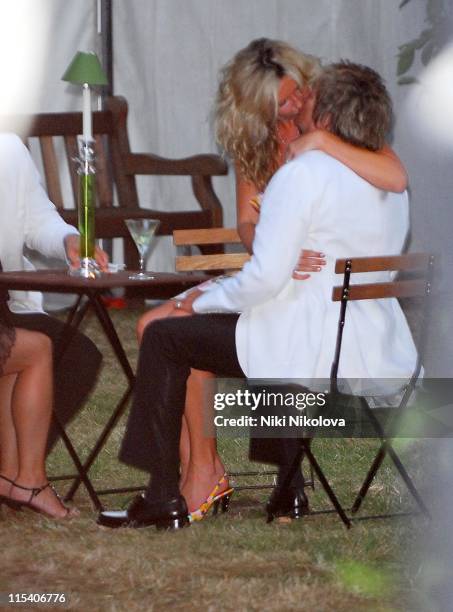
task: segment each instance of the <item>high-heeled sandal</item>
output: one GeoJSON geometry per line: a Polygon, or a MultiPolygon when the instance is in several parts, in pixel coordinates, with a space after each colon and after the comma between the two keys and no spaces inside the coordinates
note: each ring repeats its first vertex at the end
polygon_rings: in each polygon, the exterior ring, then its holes
{"type": "MultiPolygon", "coordinates": [[[[0,495],[0,507],[3,503],[4,504],[11,508],[15,510],[20,510],[20,503],[13,499],[5,495],[0,495]]],[[[7,482],[12,486],[14,485],[14,481],[13,481],[7,477],[2,475],[0,475],[0,479],[1,479],[7,482]]]]}
{"type": "Polygon", "coordinates": [[[189,514],[189,518],[190,522],[201,521],[209,512],[212,507],[213,511],[213,515],[216,516],[220,509],[222,513],[228,512],[231,498],[234,492],[234,488],[230,488],[219,494],[217,494],[222,485],[225,483],[227,476],[226,472],[219,480],[210,494],[204,502],[195,510],[189,514]]]}
{"type": "Polygon", "coordinates": [[[57,519],[61,518],[62,519],[66,518],[70,515],[71,511],[63,502],[61,498],[53,486],[49,482],[39,487],[27,487],[20,485],[16,482],[12,482],[16,488],[30,492],[30,496],[27,501],[17,500],[12,500],[18,505],[18,509],[27,508],[37,513],[48,517],[57,519]],[[47,488],[51,489],[59,501],[61,505],[66,511],[64,515],[60,517],[53,515],[43,509],[36,506],[32,503],[35,498],[47,488]]]}

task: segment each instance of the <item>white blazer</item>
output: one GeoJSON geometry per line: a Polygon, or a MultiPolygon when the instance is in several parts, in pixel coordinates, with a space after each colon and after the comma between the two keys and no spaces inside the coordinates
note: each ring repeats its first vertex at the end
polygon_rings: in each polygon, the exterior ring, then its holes
{"type": "MultiPolygon", "coordinates": [[[[215,284],[193,303],[196,313],[217,312],[241,312],[236,330],[236,344],[239,363],[249,378],[296,378],[310,380],[329,377],[335,348],[336,332],[340,305],[331,301],[332,286],[340,284],[342,277],[334,273],[335,259],[350,256],[368,256],[400,253],[408,230],[408,194],[396,194],[378,190],[335,159],[319,151],[311,151],[286,164],[276,173],[265,192],[253,247],[253,256],[239,273],[220,284],[215,284]],[[325,268],[304,281],[291,279],[303,244],[304,248],[325,252],[327,261],[325,268]]],[[[416,350],[404,315],[396,299],[350,302],[348,308],[338,377],[351,379],[405,378],[411,374],[415,364],[416,350]]],[[[366,274],[367,280],[389,280],[389,273],[366,274]]]]}
{"type": "MultiPolygon", "coordinates": [[[[70,234],[79,234],[74,227],[64,222],[47,196],[40,182],[40,177],[27,149],[19,138],[13,134],[0,134],[0,259],[4,271],[28,270],[34,267],[24,254],[24,247],[37,251],[43,255],[65,259],[64,238],[70,234]]],[[[10,291],[9,307],[14,312],[42,312],[42,295],[37,292],[10,291]]]]}

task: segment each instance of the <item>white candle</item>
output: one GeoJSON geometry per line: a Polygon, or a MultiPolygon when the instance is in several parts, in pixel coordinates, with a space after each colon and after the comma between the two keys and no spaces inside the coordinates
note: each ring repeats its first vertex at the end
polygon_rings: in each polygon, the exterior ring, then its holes
{"type": "Polygon", "coordinates": [[[85,83],[83,86],[83,138],[85,142],[90,142],[93,140],[92,129],[91,96],[91,93],[89,85],[85,83]]]}

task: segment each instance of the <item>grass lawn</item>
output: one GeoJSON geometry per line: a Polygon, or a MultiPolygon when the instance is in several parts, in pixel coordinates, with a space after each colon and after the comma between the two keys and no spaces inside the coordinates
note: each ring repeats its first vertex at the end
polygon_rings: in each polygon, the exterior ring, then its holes
{"type": "MultiPolygon", "coordinates": [[[[90,611],[157,610],[265,610],[282,612],[288,610],[328,611],[359,610],[409,610],[408,595],[414,584],[407,562],[416,532],[423,530],[424,520],[419,515],[402,519],[357,521],[349,532],[334,514],[315,514],[297,522],[265,524],[263,507],[269,491],[241,491],[234,495],[229,512],[176,533],[158,532],[154,529],[109,531],[96,526],[94,513],[85,492],[82,488],[75,497],[82,517],[66,523],[58,523],[28,512],[16,513],[3,507],[0,512],[2,560],[0,579],[0,592],[65,592],[70,600],[67,609],[90,611]]],[[[85,329],[104,352],[105,362],[99,385],[83,413],[70,427],[69,434],[83,456],[91,447],[126,382],[95,321],[89,320],[85,329]]],[[[315,440],[316,453],[342,502],[348,507],[367,469],[377,445],[376,440],[315,440]]],[[[119,464],[116,457],[125,421],[116,429],[91,472],[95,486],[102,487],[145,483],[144,475],[119,464]]],[[[386,462],[363,508],[364,515],[410,506],[404,487],[386,462]]],[[[247,463],[247,440],[221,439],[220,448],[230,470],[256,468],[247,463]]],[[[139,311],[112,312],[118,330],[134,363],[137,353],[134,337],[134,325],[139,311]]],[[[56,474],[71,471],[71,462],[62,446],[58,445],[49,459],[49,473],[56,474]]],[[[415,481],[423,488],[423,474],[419,466],[423,440],[403,449],[403,455],[409,453],[415,481]]],[[[318,484],[309,494],[312,510],[329,509],[329,504],[318,484]]],[[[121,507],[127,504],[130,494],[102,498],[108,507],[121,507]]],[[[66,483],[59,483],[59,492],[64,493],[66,483]]]]}

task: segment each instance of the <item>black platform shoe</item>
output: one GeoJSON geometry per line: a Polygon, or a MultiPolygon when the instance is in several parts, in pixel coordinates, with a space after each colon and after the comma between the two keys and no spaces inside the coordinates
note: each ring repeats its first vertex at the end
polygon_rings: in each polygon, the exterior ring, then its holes
{"type": "Polygon", "coordinates": [[[309,514],[309,502],[303,488],[291,488],[284,490],[277,486],[273,491],[269,500],[266,506],[267,516],[267,523],[271,522],[275,517],[288,517],[294,519],[298,519],[305,515],[309,514]]]}
{"type": "Polygon", "coordinates": [[[146,500],[143,493],[134,499],[127,510],[119,511],[104,511],[99,514],[97,521],[98,524],[106,527],[113,528],[127,527],[130,528],[141,528],[150,526],[154,526],[158,529],[176,530],[189,525],[188,511],[186,503],[182,495],[166,502],[151,503],[146,500]]]}

